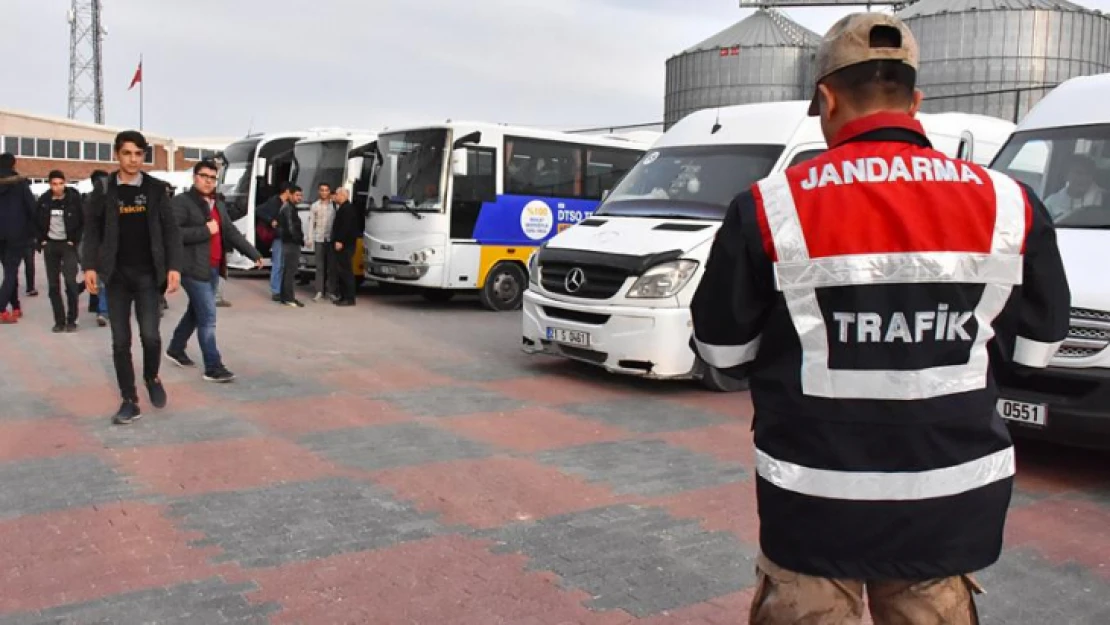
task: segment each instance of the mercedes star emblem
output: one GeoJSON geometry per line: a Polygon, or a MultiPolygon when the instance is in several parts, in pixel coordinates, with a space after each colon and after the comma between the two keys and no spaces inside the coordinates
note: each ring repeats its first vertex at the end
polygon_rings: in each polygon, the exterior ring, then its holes
{"type": "Polygon", "coordinates": [[[586,277],[584,271],[580,268],[575,267],[566,276],[564,285],[567,293],[574,293],[580,290],[586,283],[586,277]]]}

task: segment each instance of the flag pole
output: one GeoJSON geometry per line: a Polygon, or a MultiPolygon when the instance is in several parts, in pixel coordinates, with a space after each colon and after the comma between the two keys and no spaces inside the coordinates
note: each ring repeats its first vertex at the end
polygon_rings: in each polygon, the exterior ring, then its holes
{"type": "MultiPolygon", "coordinates": [[[[140,132],[143,128],[143,119],[144,97],[144,92],[145,76],[140,78],[140,107],[139,124],[140,132]]],[[[142,53],[140,56],[140,72],[142,71],[143,63],[142,53]]]]}

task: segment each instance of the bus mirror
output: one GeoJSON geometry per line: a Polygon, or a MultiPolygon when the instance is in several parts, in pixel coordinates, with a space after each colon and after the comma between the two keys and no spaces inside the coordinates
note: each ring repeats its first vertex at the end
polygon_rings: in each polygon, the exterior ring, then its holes
{"type": "Polygon", "coordinates": [[[462,176],[464,177],[468,175],[468,150],[465,148],[460,148],[452,151],[452,168],[454,176],[462,176]]]}

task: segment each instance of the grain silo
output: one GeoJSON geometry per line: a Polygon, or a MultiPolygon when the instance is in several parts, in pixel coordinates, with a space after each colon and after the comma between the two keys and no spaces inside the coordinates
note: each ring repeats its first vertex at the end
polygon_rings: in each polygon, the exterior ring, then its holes
{"type": "Polygon", "coordinates": [[[813,57],[820,37],[774,9],[759,9],[751,15],[729,28],[669,59],[666,64],[665,121],[668,128],[687,114],[710,107],[761,102],[806,99],[812,96],[813,57]]]}
{"type": "Polygon", "coordinates": [[[1054,86],[1073,76],[1110,72],[1110,16],[1061,0],[922,0],[897,13],[915,34],[920,47],[919,85],[927,98],[922,110],[930,112],[957,111],[989,115],[1017,121],[1054,86]]]}

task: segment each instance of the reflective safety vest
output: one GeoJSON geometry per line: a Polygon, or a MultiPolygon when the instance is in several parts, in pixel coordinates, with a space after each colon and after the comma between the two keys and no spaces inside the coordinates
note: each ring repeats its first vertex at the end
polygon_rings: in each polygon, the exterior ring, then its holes
{"type": "Polygon", "coordinates": [[[1012,442],[996,410],[997,394],[991,371],[1003,359],[1044,368],[1066,334],[1070,297],[1049,217],[1038,199],[1009,177],[933,150],[918,123],[906,115],[879,114],[848,125],[827,153],[764,180],[734,202],[718,234],[692,307],[695,347],[701,359],[731,375],[750,375],[755,415],[756,472],[762,549],[778,565],[810,575],[864,579],[924,579],[969,573],[997,561],[1015,468],[1012,442]]]}

